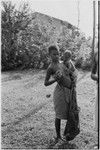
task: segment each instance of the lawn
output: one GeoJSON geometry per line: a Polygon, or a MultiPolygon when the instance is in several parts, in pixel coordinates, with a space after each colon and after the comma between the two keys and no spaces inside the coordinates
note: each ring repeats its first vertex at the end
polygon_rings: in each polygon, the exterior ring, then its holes
{"type": "MultiPolygon", "coordinates": [[[[2,86],[1,87],[1,99],[2,97],[1,106],[1,147],[5,149],[5,148],[12,149],[16,148],[17,149],[50,149],[54,147],[53,140],[52,140],[55,135],[55,130],[54,123],[55,115],[53,105],[53,91],[56,83],[50,86],[46,87],[44,85],[45,71],[39,71],[27,70],[25,71],[21,71],[3,72],[1,75],[2,86]]],[[[78,73],[77,92],[77,96],[78,104],[80,108],[80,134],[73,140],[68,143],[63,143],[57,147],[60,149],[92,149],[93,145],[97,143],[97,134],[94,128],[94,118],[95,104],[96,84],[90,77],[90,72],[85,72],[79,71],[78,73]]],[[[63,135],[64,125],[65,127],[65,122],[63,119],[62,124],[62,129],[61,131],[63,135]]]]}

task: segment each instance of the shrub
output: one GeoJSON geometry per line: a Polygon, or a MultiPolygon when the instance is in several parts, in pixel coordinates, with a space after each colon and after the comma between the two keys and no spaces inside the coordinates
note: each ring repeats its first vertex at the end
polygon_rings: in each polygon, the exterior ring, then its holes
{"type": "Polygon", "coordinates": [[[75,67],[77,68],[81,68],[82,67],[83,59],[81,56],[80,58],[78,58],[75,62],[75,67]]]}
{"type": "Polygon", "coordinates": [[[87,61],[83,62],[82,66],[80,67],[84,70],[90,71],[92,66],[92,61],[85,60],[87,61]]]}

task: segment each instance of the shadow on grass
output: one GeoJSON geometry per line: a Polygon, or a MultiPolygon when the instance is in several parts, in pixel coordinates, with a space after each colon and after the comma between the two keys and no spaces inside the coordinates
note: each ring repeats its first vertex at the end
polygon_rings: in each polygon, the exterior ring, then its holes
{"type": "Polygon", "coordinates": [[[69,142],[64,142],[60,144],[56,143],[56,145],[53,140],[50,140],[48,144],[47,150],[48,149],[78,149],[78,146],[75,144],[73,144],[69,142]]]}

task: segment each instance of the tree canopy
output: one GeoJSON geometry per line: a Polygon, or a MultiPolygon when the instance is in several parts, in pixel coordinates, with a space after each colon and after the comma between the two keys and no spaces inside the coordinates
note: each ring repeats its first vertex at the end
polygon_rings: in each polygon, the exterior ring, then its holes
{"type": "Polygon", "coordinates": [[[81,66],[91,62],[91,43],[90,45],[91,38],[86,39],[84,34],[79,32],[77,29],[68,23],[61,20],[38,13],[33,13],[30,11],[29,4],[25,3],[17,9],[15,5],[13,5],[9,0],[8,2],[2,1],[2,7],[3,5],[1,16],[1,29],[2,27],[1,33],[2,31],[1,40],[1,62],[2,70],[8,70],[20,68],[22,69],[29,68],[38,68],[36,69],[42,68],[46,69],[49,63],[48,52],[48,47],[50,44],[57,43],[60,49],[60,56],[67,49],[71,50],[73,55],[73,62],[74,60],[77,66],[81,59],[81,66]]]}

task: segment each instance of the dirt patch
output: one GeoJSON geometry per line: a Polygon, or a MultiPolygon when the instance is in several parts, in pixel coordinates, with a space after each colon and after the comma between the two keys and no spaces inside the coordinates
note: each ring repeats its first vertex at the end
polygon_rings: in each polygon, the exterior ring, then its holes
{"type": "MultiPolygon", "coordinates": [[[[26,71],[28,72],[17,72],[2,74],[2,93],[1,91],[2,99],[1,107],[2,109],[1,113],[2,121],[2,125],[1,129],[2,135],[2,148],[15,149],[13,148],[20,149],[52,149],[54,146],[53,138],[55,135],[55,130],[54,123],[55,115],[53,105],[53,91],[56,84],[46,87],[44,85],[44,81],[45,71],[35,72],[37,73],[26,71]],[[49,97],[46,95],[50,95],[49,97]]],[[[90,73],[86,73],[80,72],[78,73],[77,94],[78,104],[81,109],[80,112],[80,128],[81,130],[79,135],[72,141],[68,143],[64,143],[60,144],[57,148],[62,149],[93,149],[93,145],[97,143],[97,134],[94,129],[94,118],[93,120],[94,114],[95,100],[96,86],[95,82],[92,81],[90,77],[90,73]]],[[[61,124],[62,129],[61,132],[63,135],[64,127],[66,122],[62,120],[62,126],[61,124]]]]}

